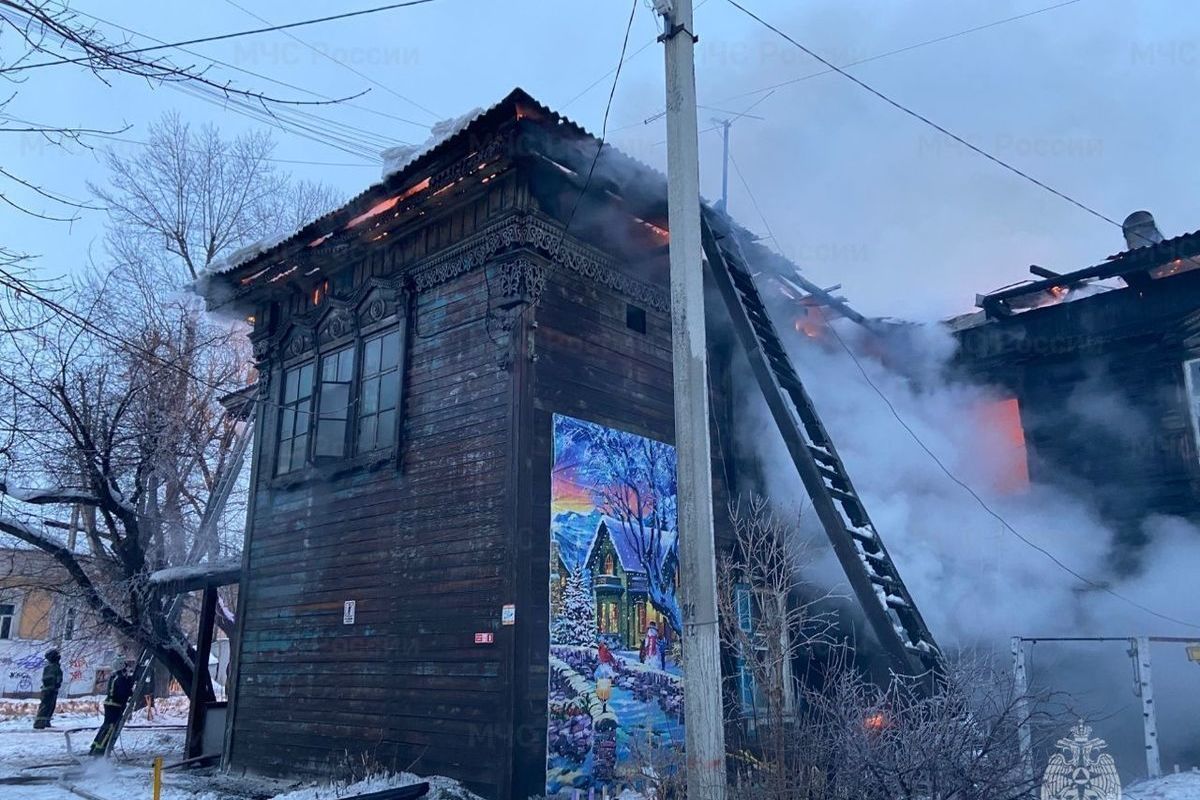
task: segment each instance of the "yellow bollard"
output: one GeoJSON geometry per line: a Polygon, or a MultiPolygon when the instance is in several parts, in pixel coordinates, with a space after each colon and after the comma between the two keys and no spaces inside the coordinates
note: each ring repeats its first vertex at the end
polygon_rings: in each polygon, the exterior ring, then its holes
{"type": "Polygon", "coordinates": [[[152,800],[160,800],[162,780],[163,757],[155,757],[153,764],[152,800]]]}

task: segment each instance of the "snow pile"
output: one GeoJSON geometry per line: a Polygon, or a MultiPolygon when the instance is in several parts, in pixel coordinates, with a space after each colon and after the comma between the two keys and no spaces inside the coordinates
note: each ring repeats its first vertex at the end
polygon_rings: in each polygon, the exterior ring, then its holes
{"type": "Polygon", "coordinates": [[[1126,788],[1123,794],[1124,800],[1200,800],[1200,772],[1187,772],[1165,776],[1159,779],[1143,781],[1126,788]]]}
{"type": "Polygon", "coordinates": [[[429,152],[448,139],[459,132],[483,113],[483,108],[476,107],[465,114],[440,121],[432,126],[430,136],[422,144],[405,144],[386,149],[380,155],[383,161],[381,179],[385,180],[405,168],[419,157],[429,152]]]}

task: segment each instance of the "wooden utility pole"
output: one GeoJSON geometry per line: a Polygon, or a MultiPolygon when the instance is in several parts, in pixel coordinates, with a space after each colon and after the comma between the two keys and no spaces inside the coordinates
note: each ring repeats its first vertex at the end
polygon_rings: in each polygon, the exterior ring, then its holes
{"type": "Polygon", "coordinates": [[[717,612],[703,274],[700,216],[698,129],[695,86],[693,12],[691,0],[654,0],[655,9],[665,17],[665,31],[661,38],[665,46],[672,341],[674,405],[677,458],[679,544],[683,607],[683,652],[687,765],[687,797],[691,800],[724,800],[726,783],[719,636],[717,612]]]}

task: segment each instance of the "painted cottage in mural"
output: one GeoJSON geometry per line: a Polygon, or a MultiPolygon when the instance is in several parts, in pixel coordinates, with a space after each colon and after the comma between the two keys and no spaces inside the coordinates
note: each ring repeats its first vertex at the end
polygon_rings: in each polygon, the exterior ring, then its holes
{"type": "MultiPolygon", "coordinates": [[[[279,774],[335,775],[348,760],[366,758],[379,767],[453,776],[488,799],[648,790],[643,764],[679,764],[682,730],[677,549],[665,183],[662,176],[606,147],[587,181],[598,140],[518,90],[428,146],[357,197],[277,244],[236,257],[204,279],[209,307],[250,319],[259,378],[252,486],[225,744],[226,767],[279,774]]],[[[729,342],[716,327],[711,335],[713,422],[730,430],[729,342]]],[[[713,452],[717,508],[725,507],[734,454],[713,452]]]]}

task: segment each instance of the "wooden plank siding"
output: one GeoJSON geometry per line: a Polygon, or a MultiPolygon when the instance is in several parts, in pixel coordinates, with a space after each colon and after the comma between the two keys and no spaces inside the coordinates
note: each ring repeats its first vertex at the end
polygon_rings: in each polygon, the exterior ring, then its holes
{"type": "MultiPolygon", "coordinates": [[[[420,207],[330,234],[341,265],[305,251],[305,241],[264,268],[246,264],[230,283],[240,302],[255,302],[262,366],[275,389],[259,416],[228,729],[226,766],[264,774],[343,778],[355,763],[455,777],[486,798],[523,798],[544,793],[548,644],[551,415],[566,413],[672,443],[674,437],[670,330],[665,249],[640,217],[596,187],[568,236],[557,237],[583,175],[535,159],[536,141],[517,145],[511,159],[488,157],[487,171],[457,170],[455,163],[474,164],[494,149],[484,131],[429,168],[457,175],[420,207]],[[273,478],[276,413],[282,365],[296,362],[300,322],[320,317],[313,289],[327,279],[333,304],[383,285],[410,289],[400,442],[396,459],[316,468],[310,476],[273,478]],[[602,203],[633,232],[604,242],[579,231],[602,203]],[[646,311],[645,333],[626,326],[629,303],[646,311]],[[515,603],[516,625],[500,626],[501,608],[515,603]],[[345,600],[357,601],[355,624],[341,622],[345,600]],[[494,645],[474,645],[475,632],[494,632],[494,645]],[[288,278],[292,255],[307,270],[288,278]]],[[[733,430],[728,350],[722,346],[713,365],[713,412],[725,432],[733,430]]],[[[728,546],[726,469],[714,434],[714,483],[719,545],[728,546]]],[[[359,205],[336,212],[339,226],[383,199],[369,192],[359,205]]],[[[512,125],[538,126],[537,116],[512,115],[512,125]]],[[[550,138],[565,135],[557,124],[548,127],[550,138]]]]}
{"type": "MultiPolygon", "coordinates": [[[[498,345],[484,331],[488,298],[483,273],[477,269],[417,296],[410,331],[400,464],[287,486],[269,477],[260,478],[248,553],[236,711],[233,719],[231,764],[235,768],[323,777],[345,774],[347,760],[367,759],[383,767],[455,776],[489,796],[498,796],[507,780],[507,737],[495,735],[497,720],[507,729],[508,646],[474,646],[473,633],[493,629],[506,591],[505,481],[509,463],[511,386],[509,374],[497,368],[498,345]],[[356,623],[342,624],[344,600],[356,600],[356,623]]],[[[269,445],[259,474],[271,475],[269,445]]]]}

